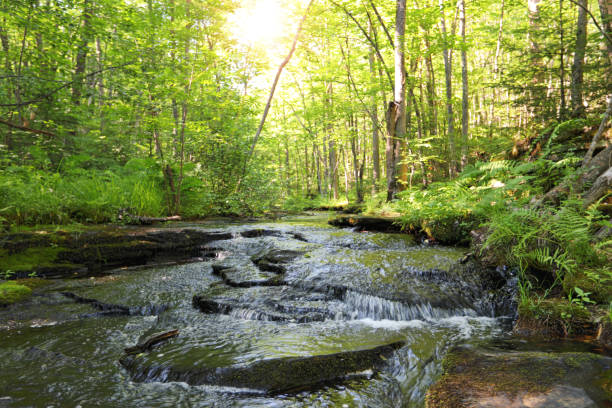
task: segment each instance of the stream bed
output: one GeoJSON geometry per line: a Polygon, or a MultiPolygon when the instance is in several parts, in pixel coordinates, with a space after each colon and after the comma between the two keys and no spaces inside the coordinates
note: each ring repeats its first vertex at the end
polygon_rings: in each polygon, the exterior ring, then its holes
{"type": "Polygon", "coordinates": [[[120,270],[95,278],[56,280],[25,303],[0,310],[0,406],[163,407],[328,407],[424,407],[425,392],[442,374],[441,360],[445,353],[456,345],[492,343],[507,336],[515,308],[513,301],[515,281],[512,271],[500,270],[466,279],[470,269],[457,262],[464,257],[465,249],[422,245],[408,235],[359,232],[328,227],[325,215],[288,218],[277,222],[249,224],[189,224],[193,228],[230,233],[232,238],[206,243],[200,260],[184,264],[120,270]],[[140,353],[126,354],[123,350],[158,334],[178,329],[179,335],[140,353]],[[485,285],[494,273],[495,288],[485,285]]]}

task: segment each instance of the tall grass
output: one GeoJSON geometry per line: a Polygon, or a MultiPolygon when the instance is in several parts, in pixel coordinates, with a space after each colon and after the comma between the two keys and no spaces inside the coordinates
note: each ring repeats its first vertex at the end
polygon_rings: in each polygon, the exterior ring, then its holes
{"type": "Polygon", "coordinates": [[[137,215],[158,216],[164,213],[164,191],[158,174],[150,169],[140,167],[135,168],[129,164],[114,171],[86,170],[78,169],[63,173],[49,173],[27,167],[9,167],[0,174],[0,216],[5,222],[17,225],[58,224],[74,221],[93,223],[115,221],[120,209],[124,208],[137,215]]]}

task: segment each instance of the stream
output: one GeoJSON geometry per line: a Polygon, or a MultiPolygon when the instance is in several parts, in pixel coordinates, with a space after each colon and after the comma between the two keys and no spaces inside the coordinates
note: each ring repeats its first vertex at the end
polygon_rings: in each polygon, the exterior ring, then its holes
{"type": "Polygon", "coordinates": [[[111,407],[123,406],[306,407],[318,406],[423,407],[426,390],[441,374],[441,358],[454,344],[492,342],[508,333],[514,308],[509,303],[514,280],[507,270],[507,299],[496,304],[473,284],[453,275],[466,249],[421,245],[408,235],[369,233],[328,227],[326,215],[293,217],[275,222],[247,224],[221,223],[192,224],[188,227],[231,233],[231,239],[206,243],[200,260],[191,263],[114,271],[102,277],[57,280],[22,306],[0,310],[0,406],[111,407]],[[179,335],[141,353],[127,356],[123,350],[157,334],[179,329],[179,335]]]}

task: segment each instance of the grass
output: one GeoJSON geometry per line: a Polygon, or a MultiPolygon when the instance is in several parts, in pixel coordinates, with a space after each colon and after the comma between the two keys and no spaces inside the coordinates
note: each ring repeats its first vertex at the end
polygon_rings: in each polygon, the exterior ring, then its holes
{"type": "Polygon", "coordinates": [[[24,285],[20,285],[14,281],[8,281],[0,284],[0,305],[9,305],[26,299],[31,296],[32,289],[24,285]]]}

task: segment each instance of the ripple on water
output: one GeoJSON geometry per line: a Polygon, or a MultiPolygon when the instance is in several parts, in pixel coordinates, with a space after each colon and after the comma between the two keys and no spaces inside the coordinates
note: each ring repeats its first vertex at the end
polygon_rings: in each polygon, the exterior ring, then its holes
{"type": "Polygon", "coordinates": [[[167,309],[156,316],[120,316],[85,319],[67,319],[54,326],[3,331],[0,336],[0,397],[9,396],[15,406],[43,406],[57,404],[64,406],[187,406],[254,407],[367,406],[386,407],[422,405],[425,391],[440,372],[439,359],[451,345],[470,339],[495,337],[501,330],[496,320],[478,317],[457,299],[458,294],[444,286],[444,277],[449,265],[462,255],[461,249],[417,246],[407,235],[363,233],[328,228],[325,217],[299,217],[276,223],[262,223],[255,225],[195,225],[200,228],[221,228],[233,233],[233,239],[207,244],[221,250],[226,258],[239,257],[247,263],[254,255],[270,249],[301,251],[307,254],[287,265],[286,279],[299,289],[285,287],[233,289],[220,285],[220,279],[212,274],[210,261],[120,273],[113,279],[84,279],[64,282],[62,289],[107,303],[130,306],[166,305],[167,309]],[[129,373],[118,364],[124,347],[133,345],[153,334],[179,328],[180,335],[144,355],[148,361],[168,365],[222,367],[278,358],[330,354],[348,350],[361,350],[402,340],[406,345],[389,357],[385,370],[369,379],[352,379],[340,384],[290,395],[264,396],[243,390],[209,385],[192,386],[181,382],[132,382],[129,373]],[[287,313],[306,307],[320,308],[331,312],[325,320],[298,324],[290,321],[262,321],[258,315],[263,305],[287,313]],[[203,313],[192,307],[192,296],[204,293],[211,298],[229,297],[241,306],[228,315],[203,313]],[[274,231],[270,234],[242,233],[259,229],[274,231]]]}

